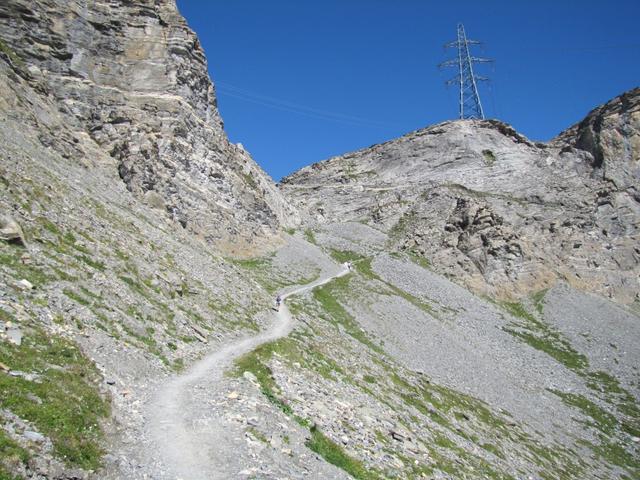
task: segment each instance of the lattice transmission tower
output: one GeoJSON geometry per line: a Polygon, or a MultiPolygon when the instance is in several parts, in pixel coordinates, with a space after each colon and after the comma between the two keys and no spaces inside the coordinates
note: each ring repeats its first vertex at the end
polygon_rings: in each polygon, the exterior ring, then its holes
{"type": "Polygon", "coordinates": [[[457,58],[445,61],[439,65],[440,68],[453,66],[458,68],[458,74],[454,77],[446,82],[446,85],[459,84],[459,119],[484,119],[484,114],[476,82],[488,80],[488,78],[480,76],[474,74],[473,67],[473,63],[491,63],[491,59],[476,57],[472,56],[470,52],[470,45],[480,45],[481,42],[467,39],[463,23],[459,23],[457,27],[457,41],[452,42],[445,44],[445,48],[457,48],[457,58]]]}

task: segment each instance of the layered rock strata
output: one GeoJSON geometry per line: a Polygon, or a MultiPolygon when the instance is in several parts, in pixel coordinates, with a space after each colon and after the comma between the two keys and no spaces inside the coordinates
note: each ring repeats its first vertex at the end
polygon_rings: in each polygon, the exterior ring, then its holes
{"type": "Polygon", "coordinates": [[[584,121],[568,130],[548,144],[532,142],[505,124],[493,120],[447,122],[413,132],[401,138],[309,166],[282,180],[282,189],[306,214],[311,221],[323,223],[333,219],[363,221],[389,234],[390,247],[414,252],[429,259],[435,270],[458,279],[475,291],[505,298],[516,297],[549,287],[560,279],[580,288],[628,304],[638,302],[640,263],[640,186],[638,134],[640,89],[635,89],[594,110],[584,121]]]}
{"type": "Polygon", "coordinates": [[[78,136],[85,136],[101,150],[109,154],[108,160],[132,194],[162,212],[184,227],[222,250],[239,255],[251,253],[277,241],[278,230],[287,222],[295,222],[296,216],[268,177],[242,148],[229,142],[224,132],[202,47],[171,0],[133,2],[92,2],[88,4],[55,0],[11,0],[0,5],[0,26],[3,44],[16,55],[18,65],[38,92],[54,99],[65,120],[65,129],[51,139],[43,134],[42,142],[51,144],[66,140],[68,154],[91,168],[97,160],[80,147],[78,136]]]}

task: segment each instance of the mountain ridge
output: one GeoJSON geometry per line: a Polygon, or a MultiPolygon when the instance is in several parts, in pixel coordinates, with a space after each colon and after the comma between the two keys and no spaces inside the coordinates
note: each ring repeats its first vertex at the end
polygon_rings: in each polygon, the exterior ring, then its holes
{"type": "MultiPolygon", "coordinates": [[[[511,298],[550,286],[558,278],[628,304],[638,302],[635,284],[627,281],[638,274],[638,253],[634,246],[638,238],[638,152],[637,105],[640,89],[635,89],[608,103],[616,106],[626,97],[629,108],[617,117],[629,117],[628,139],[626,156],[619,162],[616,149],[607,150],[605,168],[595,160],[593,151],[577,148],[586,128],[604,107],[595,110],[582,122],[564,132],[547,144],[531,141],[500,121],[449,121],[412,132],[400,138],[323,161],[302,169],[280,181],[281,188],[312,222],[323,222],[327,218],[363,221],[389,232],[395,229],[396,243],[392,248],[417,249],[420,254],[432,259],[434,268],[462,279],[477,292],[511,298]],[[609,244],[610,255],[601,255],[600,244],[609,244]],[[609,182],[607,170],[617,176],[617,182],[609,182]],[[433,211],[426,211],[428,202],[435,202],[433,211]],[[500,291],[498,283],[512,284],[500,291]],[[432,245],[425,236],[436,237],[432,245]],[[586,266],[572,267],[576,261],[586,266]],[[596,273],[607,268],[612,273],[596,273]],[[615,270],[625,271],[616,278],[615,270]],[[400,232],[407,226],[412,232],[400,232]]],[[[615,124],[602,132],[615,131],[615,124]]],[[[611,125],[619,120],[609,115],[611,125]]]]}

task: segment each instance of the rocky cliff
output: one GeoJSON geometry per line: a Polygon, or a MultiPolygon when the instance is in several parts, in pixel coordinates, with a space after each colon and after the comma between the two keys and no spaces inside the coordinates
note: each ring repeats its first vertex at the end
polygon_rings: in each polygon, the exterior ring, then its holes
{"type": "Polygon", "coordinates": [[[0,4],[0,478],[81,479],[103,466],[110,471],[118,470],[104,454],[142,419],[139,407],[164,378],[181,370],[213,346],[262,327],[270,296],[231,257],[263,252],[282,242],[281,231],[285,219],[296,216],[270,179],[241,147],[231,144],[224,133],[202,49],[172,1],[112,2],[10,1],[0,4]]]}
{"type": "MultiPolygon", "coordinates": [[[[12,1],[0,5],[0,24],[4,49],[15,53],[16,61],[3,57],[33,90],[34,98],[45,98],[55,103],[64,125],[55,130],[39,134],[42,142],[91,169],[98,163],[110,164],[133,195],[218,248],[234,254],[247,254],[273,243],[285,219],[295,219],[295,215],[269,179],[242,148],[229,142],[223,130],[203,51],[195,35],[178,12],[174,1],[110,2],[12,1]],[[89,149],[99,150],[103,155],[96,157],[89,149]]],[[[35,121],[46,121],[35,112],[35,121]]]]}
{"type": "Polygon", "coordinates": [[[436,271],[458,279],[475,291],[504,298],[521,296],[551,286],[560,278],[579,288],[628,304],[638,301],[640,197],[638,106],[640,90],[635,89],[594,110],[584,121],[568,130],[548,144],[532,142],[505,124],[493,120],[447,122],[414,132],[398,139],[312,165],[284,179],[281,188],[314,222],[328,222],[330,218],[364,222],[388,233],[390,247],[413,252],[428,259],[436,271]]]}

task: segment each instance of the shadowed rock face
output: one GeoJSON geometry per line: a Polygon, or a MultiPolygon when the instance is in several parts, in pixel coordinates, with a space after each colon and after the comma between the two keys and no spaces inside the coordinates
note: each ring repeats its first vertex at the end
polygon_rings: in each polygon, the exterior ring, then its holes
{"type": "MultiPolygon", "coordinates": [[[[258,250],[275,241],[283,221],[295,221],[295,215],[268,177],[242,148],[230,143],[224,133],[203,51],[195,34],[191,31],[172,0],[131,2],[90,3],[44,0],[11,0],[0,4],[0,25],[3,41],[20,59],[18,67],[39,94],[54,98],[65,119],[67,131],[86,134],[109,158],[130,192],[160,210],[187,229],[227,252],[240,254],[258,250]]],[[[61,135],[43,139],[55,148],[63,148],[61,135]]],[[[92,163],[99,159],[83,157],[80,151],[78,161],[92,163]]]]}
{"type": "Polygon", "coordinates": [[[579,288],[600,294],[626,304],[638,301],[638,276],[640,272],[640,163],[640,107],[640,89],[635,89],[594,110],[584,121],[568,130],[548,144],[531,142],[507,125],[496,121],[452,121],[416,131],[398,139],[311,165],[284,179],[281,188],[313,222],[362,221],[388,233],[390,248],[412,251],[429,259],[435,270],[456,278],[475,291],[504,298],[516,297],[543,289],[562,279],[579,288]]]}

